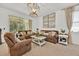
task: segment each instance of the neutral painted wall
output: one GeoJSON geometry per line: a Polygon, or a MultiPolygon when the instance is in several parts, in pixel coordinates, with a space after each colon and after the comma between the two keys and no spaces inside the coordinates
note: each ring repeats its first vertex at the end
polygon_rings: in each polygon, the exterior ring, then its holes
{"type": "MultiPolygon", "coordinates": [[[[9,19],[8,15],[12,15],[21,17],[26,19],[30,19],[28,18],[32,19],[30,17],[22,14],[18,12],[12,11],[5,8],[0,7],[0,27],[2,30],[2,39],[5,32],[9,32],[9,19]],[[5,29],[4,30],[4,28],[5,28],[5,29]]],[[[4,41],[4,39],[1,40],[4,41]]]]}
{"type": "Polygon", "coordinates": [[[36,28],[39,28],[39,31],[43,26],[43,18],[41,17],[35,17],[31,20],[33,20],[32,24],[33,22],[32,27],[33,31],[36,31],[36,28]]]}
{"type": "MultiPolygon", "coordinates": [[[[55,19],[56,28],[60,30],[61,28],[62,30],[62,28],[66,30],[67,33],[68,31],[66,23],[66,20],[65,13],[62,9],[61,11],[57,11],[56,14],[56,21],[55,19]]],[[[33,21],[33,29],[35,30],[37,28],[41,29],[42,27],[43,29],[43,17],[36,17],[38,18],[34,18],[33,21]]]]}
{"type": "Polygon", "coordinates": [[[56,28],[60,30],[61,29],[65,29],[66,33],[68,33],[68,31],[67,27],[65,14],[64,10],[60,10],[62,11],[57,11],[56,14],[56,28]]]}

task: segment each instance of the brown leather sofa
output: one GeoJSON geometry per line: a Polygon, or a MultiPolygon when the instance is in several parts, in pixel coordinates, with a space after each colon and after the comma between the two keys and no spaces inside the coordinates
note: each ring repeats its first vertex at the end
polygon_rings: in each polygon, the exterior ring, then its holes
{"type": "Polygon", "coordinates": [[[32,31],[30,30],[28,31],[18,31],[18,34],[17,32],[16,37],[18,37],[18,39],[23,40],[24,38],[27,39],[31,39],[31,35],[33,35],[32,31]]]}
{"type": "Polygon", "coordinates": [[[55,30],[40,30],[44,33],[42,35],[47,37],[46,40],[47,41],[55,44],[58,43],[58,36],[59,32],[55,30]]]}
{"type": "Polygon", "coordinates": [[[31,50],[31,39],[23,40],[20,42],[18,42],[16,41],[14,33],[8,32],[4,34],[4,38],[9,48],[10,55],[13,56],[18,56],[22,55],[27,52],[31,50]]]}

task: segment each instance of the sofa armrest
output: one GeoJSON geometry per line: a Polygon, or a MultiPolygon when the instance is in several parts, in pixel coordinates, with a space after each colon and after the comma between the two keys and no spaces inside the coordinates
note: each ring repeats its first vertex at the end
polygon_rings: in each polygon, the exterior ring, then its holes
{"type": "Polygon", "coordinates": [[[15,44],[12,48],[12,49],[17,50],[22,48],[32,43],[30,42],[33,40],[29,39],[27,40],[23,40],[20,42],[15,44]]]}

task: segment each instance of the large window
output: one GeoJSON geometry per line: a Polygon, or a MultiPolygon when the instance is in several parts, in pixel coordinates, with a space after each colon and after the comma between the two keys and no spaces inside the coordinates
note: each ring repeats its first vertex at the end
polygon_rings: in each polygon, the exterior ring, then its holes
{"type": "Polygon", "coordinates": [[[28,19],[27,20],[23,18],[16,16],[9,15],[10,27],[10,31],[12,32],[16,32],[22,30],[27,30],[32,29],[32,20],[28,19]]]}
{"type": "Polygon", "coordinates": [[[55,13],[52,13],[52,14],[44,16],[43,19],[43,28],[55,28],[55,13]]]}
{"type": "Polygon", "coordinates": [[[73,11],[73,22],[71,31],[75,32],[79,32],[79,11],[75,11],[74,13],[73,11]]]}

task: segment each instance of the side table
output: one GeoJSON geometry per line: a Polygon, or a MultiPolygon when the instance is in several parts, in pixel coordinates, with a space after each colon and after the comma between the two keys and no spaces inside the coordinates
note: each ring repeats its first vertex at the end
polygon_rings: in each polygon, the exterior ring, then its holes
{"type": "Polygon", "coordinates": [[[59,35],[59,38],[58,43],[65,45],[69,44],[67,43],[68,39],[68,35],[66,35],[62,34],[64,35],[59,35]]]}

